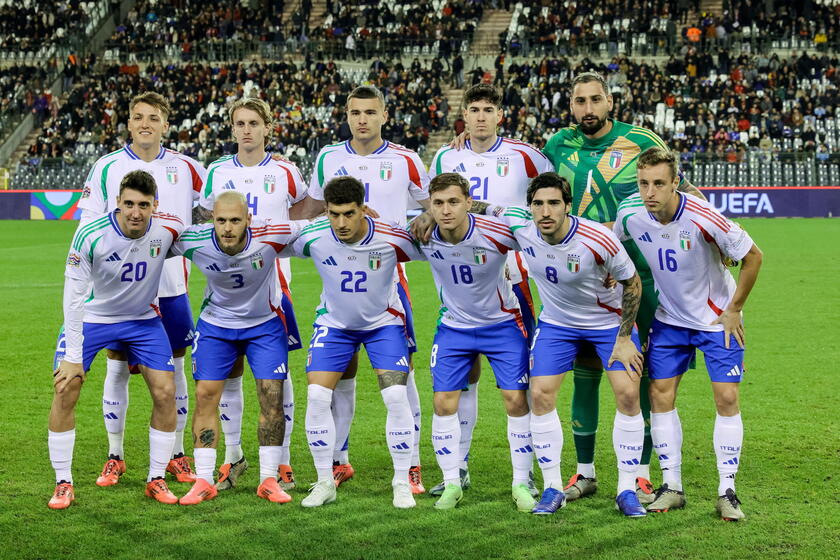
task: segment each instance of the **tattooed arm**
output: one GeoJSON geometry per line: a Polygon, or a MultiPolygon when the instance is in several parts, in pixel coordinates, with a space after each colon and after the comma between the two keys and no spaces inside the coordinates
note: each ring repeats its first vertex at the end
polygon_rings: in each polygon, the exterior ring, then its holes
{"type": "Polygon", "coordinates": [[[692,195],[703,200],[706,200],[706,198],[703,194],[698,188],[691,184],[687,178],[683,178],[683,181],[678,185],[677,190],[684,193],[692,195]]]}
{"type": "Polygon", "coordinates": [[[642,292],[642,285],[637,273],[631,278],[619,281],[624,286],[622,301],[621,321],[618,334],[608,363],[609,367],[615,362],[621,362],[631,380],[641,376],[643,368],[643,357],[631,338],[632,332],[639,306],[642,292]]]}
{"type": "Polygon", "coordinates": [[[192,224],[200,224],[204,223],[208,221],[212,218],[212,213],[204,207],[197,205],[192,210],[192,224]]]}

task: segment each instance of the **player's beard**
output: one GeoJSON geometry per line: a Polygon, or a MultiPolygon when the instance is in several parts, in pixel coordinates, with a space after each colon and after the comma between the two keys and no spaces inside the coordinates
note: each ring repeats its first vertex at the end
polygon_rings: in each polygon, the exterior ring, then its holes
{"type": "Polygon", "coordinates": [[[601,130],[606,124],[608,116],[598,119],[592,124],[588,124],[581,118],[580,124],[580,128],[583,133],[587,135],[591,135],[595,134],[601,130]]]}

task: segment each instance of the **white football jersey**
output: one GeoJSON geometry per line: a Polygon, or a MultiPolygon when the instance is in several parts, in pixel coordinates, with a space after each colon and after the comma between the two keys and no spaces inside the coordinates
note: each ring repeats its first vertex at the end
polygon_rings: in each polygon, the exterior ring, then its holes
{"type": "Polygon", "coordinates": [[[371,330],[387,325],[405,325],[405,310],[398,296],[394,279],[398,263],[422,258],[408,233],[397,224],[387,223],[367,217],[368,233],[365,238],[354,244],[345,244],[336,237],[327,218],[319,218],[306,228],[291,248],[295,256],[312,258],[323,284],[320,302],[316,310],[315,324],[350,330],[371,330]]]}
{"type": "MultiPolygon", "coordinates": [[[[123,148],[100,158],[93,166],[86,180],[78,207],[83,210],[83,222],[95,216],[115,210],[121,179],[131,171],[142,170],[151,174],[157,183],[158,193],[158,212],[176,216],[186,225],[192,224],[192,209],[205,181],[205,168],[195,160],[178,152],[161,147],[159,154],[152,162],[144,162],[127,144],[123,148]]],[[[167,260],[161,282],[159,296],[170,297],[186,293],[189,273],[189,268],[184,258],[176,257],[167,260]]]]}
{"type": "Polygon", "coordinates": [[[185,228],[179,217],[163,214],[153,213],[146,235],[138,239],[132,239],[125,236],[117,223],[117,210],[78,225],[66,262],[65,277],[91,283],[91,297],[84,305],[84,322],[109,324],[153,318],[158,314],[157,305],[160,280],[167,254],[172,244],[185,228]]]}
{"type": "Polygon", "coordinates": [[[372,154],[365,156],[355,153],[349,141],[326,146],[318,154],[309,187],[308,194],[315,200],[324,200],[323,188],[330,179],[340,176],[352,176],[365,184],[365,203],[377,211],[382,221],[405,225],[409,197],[416,201],[429,199],[428,188],[429,178],[424,165],[417,153],[402,146],[386,141],[372,154]]]}
{"type": "Polygon", "coordinates": [[[622,285],[609,289],[603,286],[608,273],[618,281],[632,278],[636,270],[625,249],[609,229],[596,222],[568,215],[570,226],[568,233],[558,244],[552,245],[544,240],[528,209],[524,207],[509,207],[501,218],[508,224],[521,248],[521,254],[527,261],[531,277],[535,278],[543,308],[539,317],[539,321],[560,326],[581,329],[607,329],[619,326],[621,314],[622,285]]]}
{"type": "Polygon", "coordinates": [[[451,244],[441,239],[439,229],[436,225],[428,243],[420,246],[424,258],[429,262],[441,301],[440,321],[446,325],[457,328],[472,328],[491,325],[514,319],[524,328],[518,302],[505,273],[507,253],[520,249],[513,234],[506,224],[498,219],[468,214],[469,226],[463,240],[456,244],[451,244]]]}
{"type": "MultiPolygon", "coordinates": [[[[466,178],[470,185],[470,196],[475,200],[490,202],[499,206],[521,206],[526,204],[527,190],[531,180],[541,173],[554,170],[552,163],[540,151],[529,144],[503,137],[498,137],[496,143],[487,151],[480,153],[473,151],[469,139],[463,150],[455,150],[446,146],[439,149],[432,161],[430,172],[431,178],[446,172],[455,172],[466,178]]],[[[521,282],[527,275],[527,269],[522,265],[521,258],[517,259],[515,252],[511,252],[508,257],[509,277],[514,284],[521,282]]]]}
{"type": "Polygon", "coordinates": [[[276,316],[283,318],[281,306],[283,294],[277,287],[273,266],[277,255],[288,245],[294,242],[308,221],[277,223],[254,220],[246,231],[247,239],[244,249],[236,255],[229,255],[219,248],[213,224],[201,224],[187,228],[172,247],[172,252],[185,257],[192,261],[208,279],[200,316],[202,320],[220,327],[237,329],[252,327],[263,323],[276,316]]]}
{"type": "Polygon", "coordinates": [[[753,241],[745,231],[722,215],[709,202],[678,192],[680,199],[678,208],[671,222],[663,225],[647,210],[638,194],[628,197],[619,206],[614,232],[622,240],[633,239],[650,267],[659,295],[659,304],[655,317],[666,324],[704,331],[723,331],[723,325],[711,325],[729,304],[735,290],[735,281],[723,263],[723,256],[739,260],[751,250],[753,241]]]}

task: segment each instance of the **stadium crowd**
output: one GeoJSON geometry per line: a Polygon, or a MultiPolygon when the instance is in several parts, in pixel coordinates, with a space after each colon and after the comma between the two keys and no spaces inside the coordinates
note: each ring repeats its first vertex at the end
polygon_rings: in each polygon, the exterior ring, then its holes
{"type": "Polygon", "coordinates": [[[67,39],[84,33],[86,27],[91,21],[91,13],[87,8],[86,3],[75,0],[45,3],[28,0],[21,2],[0,1],[0,51],[36,51],[45,43],[61,43],[67,39]]]}
{"type": "Polygon", "coordinates": [[[127,102],[138,91],[153,90],[164,94],[172,104],[171,127],[166,143],[176,149],[207,163],[235,149],[226,114],[227,105],[240,96],[259,95],[273,107],[276,118],[272,148],[307,166],[307,154],[315,154],[324,145],[350,136],[344,113],[346,95],[360,81],[372,81],[385,91],[391,118],[384,128],[387,138],[417,150],[424,151],[429,132],[444,127],[449,110],[436,71],[415,61],[411,66],[374,64],[368,72],[342,73],[335,64],[308,60],[299,65],[289,62],[213,65],[204,64],[148,65],[142,73],[136,65],[89,67],[82,71],[82,78],[71,91],[67,103],[44,124],[44,132],[30,148],[26,158],[32,164],[43,158],[62,158],[67,162],[78,161],[87,163],[117,148],[124,140],[127,102]]]}

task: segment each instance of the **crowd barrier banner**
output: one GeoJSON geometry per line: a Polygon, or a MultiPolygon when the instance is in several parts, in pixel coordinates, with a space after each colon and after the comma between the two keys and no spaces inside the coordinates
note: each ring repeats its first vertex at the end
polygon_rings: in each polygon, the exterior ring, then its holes
{"type": "Polygon", "coordinates": [[[0,219],[69,220],[79,219],[81,212],[77,207],[81,196],[82,190],[11,190],[7,191],[0,191],[0,219]]]}
{"type": "Polygon", "coordinates": [[[840,216],[840,186],[758,186],[754,187],[700,187],[700,190],[714,207],[728,217],[732,218],[753,217],[835,217],[840,216]]]}

